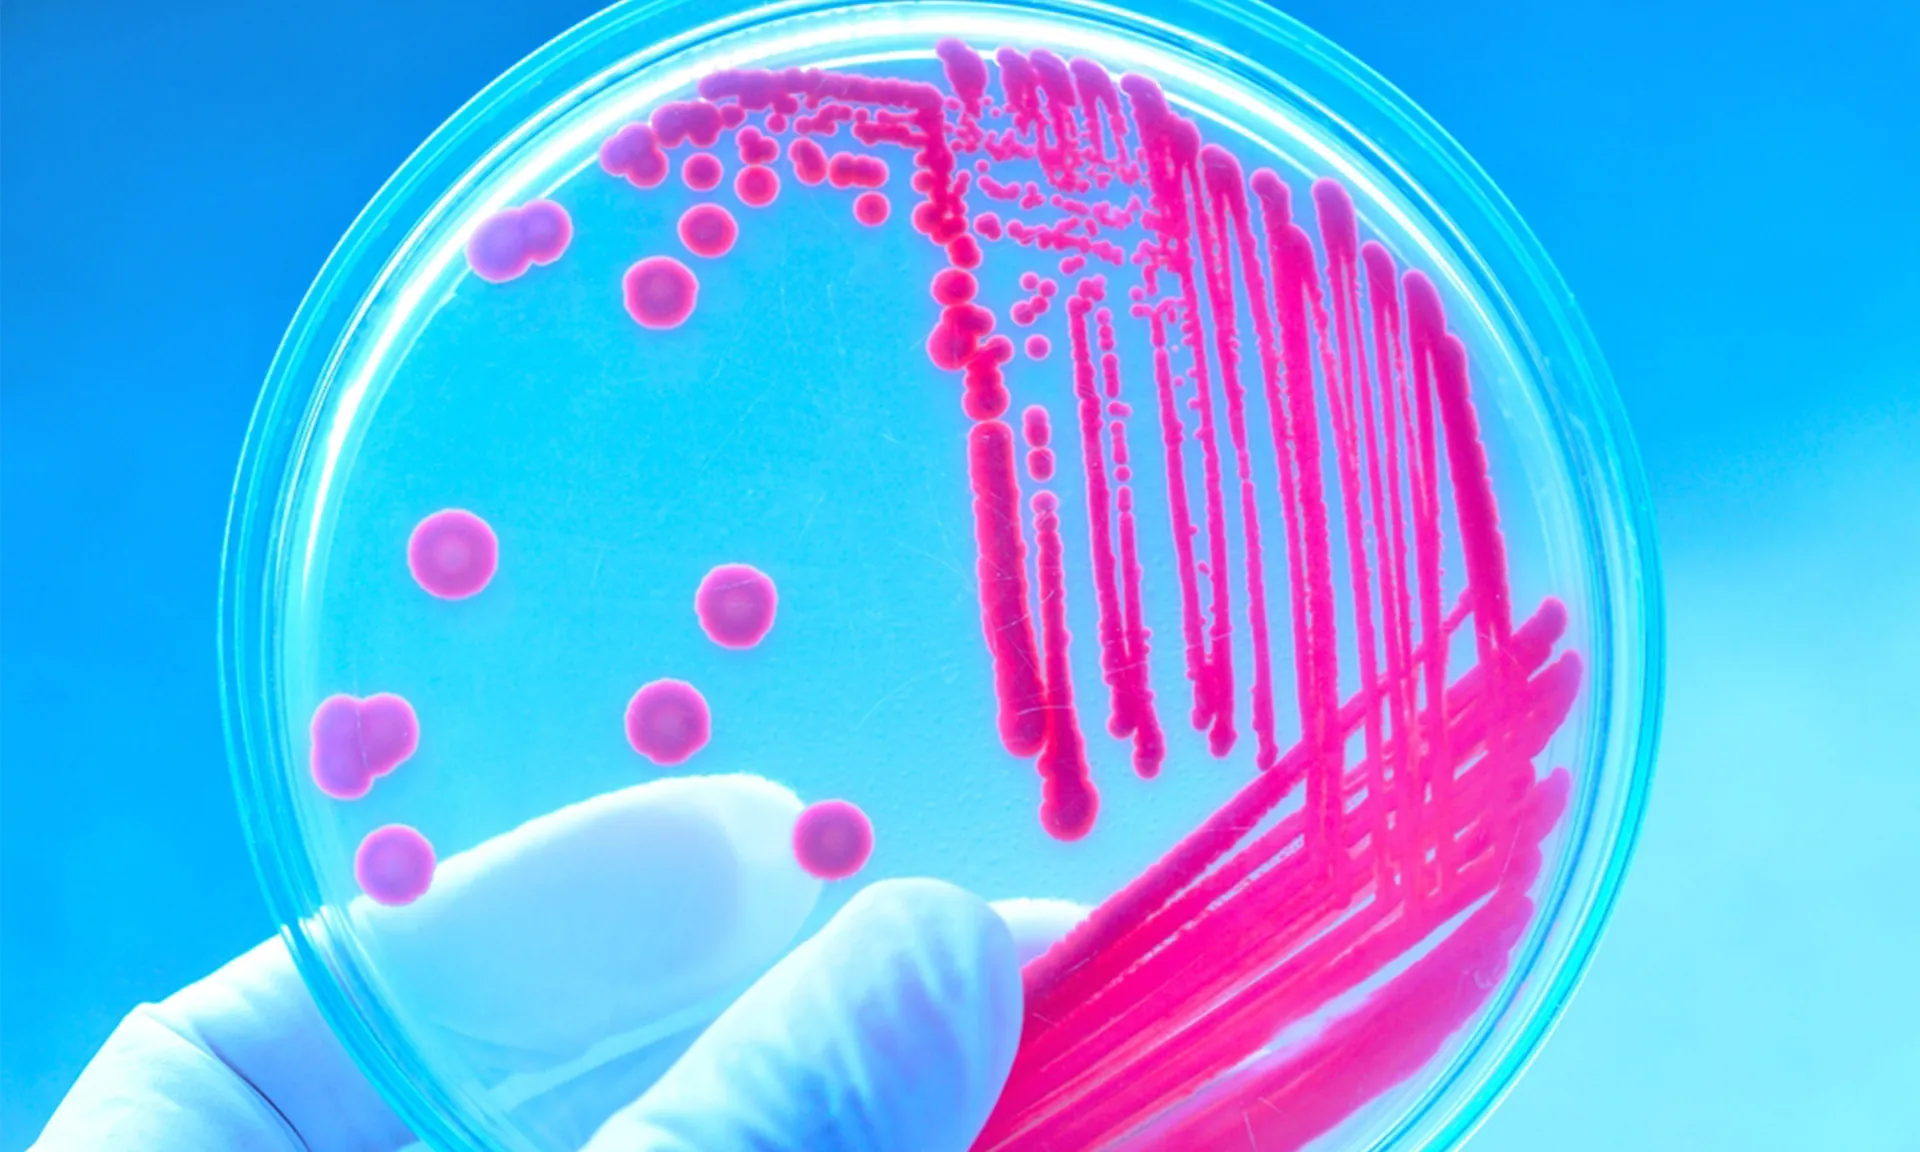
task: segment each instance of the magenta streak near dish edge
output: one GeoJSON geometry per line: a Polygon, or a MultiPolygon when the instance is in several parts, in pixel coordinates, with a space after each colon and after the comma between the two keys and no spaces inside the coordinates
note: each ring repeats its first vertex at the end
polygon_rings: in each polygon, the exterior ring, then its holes
{"type": "MultiPolygon", "coordinates": [[[[1170,104],[1155,81],[1039,49],[982,55],[950,39],[935,48],[947,85],[816,69],[721,71],[603,143],[601,167],[645,190],[665,180],[673,148],[711,149],[731,130],[742,165],[731,186],[738,203],[761,208],[780,195],[779,157],[811,195],[853,192],[849,216],[873,228],[889,222],[887,155],[913,165],[911,226],[946,256],[929,289],[938,311],[925,347],[935,368],[957,375],[964,414],[982,622],[1002,744],[1037,767],[1040,825],[1063,842],[1090,834],[1101,806],[1071,681],[1066,510],[1048,484],[1075,453],[1085,474],[1085,526],[1108,737],[1129,742],[1135,775],[1151,779],[1167,767],[1166,718],[1150,684],[1152,615],[1176,601],[1189,723],[1218,758],[1250,738],[1258,771],[1229,801],[1025,970],[1026,1018],[1011,1077],[976,1150],[1216,1146],[1302,1147],[1423,1066],[1491,995],[1528,920],[1542,843],[1568,803],[1569,774],[1534,764],[1570,712],[1582,684],[1580,658],[1556,649],[1568,619],[1552,598],[1515,626],[1496,505],[1461,340],[1450,332],[1436,285],[1367,239],[1346,188],[1321,178],[1304,206],[1271,169],[1251,173],[1170,104]],[[1050,343],[1004,335],[973,271],[989,260],[1055,254],[1066,288],[1029,267],[1007,317],[1025,327],[1059,303],[1066,313],[1062,426],[1039,404],[1021,413],[1022,468],[1003,370],[1019,351],[1044,359],[1050,343]],[[1283,578],[1300,740],[1283,747],[1268,588],[1283,578]],[[1164,452],[1166,508],[1136,502],[1131,444],[1155,433],[1164,452]],[[1166,531],[1179,584],[1162,594],[1144,586],[1141,545],[1166,531]],[[1398,967],[1308,1040],[1275,1047],[1274,1038],[1398,967]],[[1441,568],[1449,523],[1465,566],[1465,589],[1449,608],[1441,568]],[[1359,689],[1340,698],[1341,604],[1346,603],[1359,689]],[[1150,363],[1123,359],[1115,327],[1130,321],[1149,339],[1150,363]],[[1471,619],[1475,662],[1456,675],[1449,641],[1471,619]],[[1281,517],[1262,521],[1260,468],[1271,465],[1281,517]],[[1108,280],[1131,269],[1136,280],[1118,311],[1108,280]],[[1045,181],[1002,178],[1010,164],[1031,162],[1045,181]],[[1248,667],[1235,668],[1233,633],[1244,621],[1248,667]],[[1147,234],[1128,251],[1115,237],[1137,227],[1147,234]],[[843,126],[861,150],[831,148],[843,126]]],[[[656,253],[633,264],[623,284],[628,312],[646,328],[675,328],[697,310],[697,276],[679,259],[656,253]]],[[[692,254],[717,259],[739,234],[731,212],[692,208],[679,231],[692,254]]],[[[689,188],[721,188],[720,161],[703,151],[681,165],[689,188]]],[[[538,263],[513,251],[500,272],[538,263]]]]}

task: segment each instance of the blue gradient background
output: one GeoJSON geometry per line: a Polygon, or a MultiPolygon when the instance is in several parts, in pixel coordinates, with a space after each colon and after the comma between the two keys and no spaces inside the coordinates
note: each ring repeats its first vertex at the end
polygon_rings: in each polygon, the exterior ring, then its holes
{"type": "MultiPolygon", "coordinates": [[[[1289,9],[1391,78],[1459,138],[1517,203],[1573,286],[1611,359],[1656,492],[1671,610],[1667,740],[1640,856],[1592,975],[1534,1068],[1471,1146],[1476,1150],[1914,1148],[1920,1137],[1920,992],[1910,974],[1920,945],[1920,896],[1908,878],[1920,817],[1920,429],[1920,210],[1920,7],[1897,0],[1749,3],[1304,0],[1289,9]]],[[[360,206],[438,121],[520,55],[591,11],[592,0],[137,4],[106,0],[7,0],[0,32],[0,298],[0,1093],[0,1149],[25,1147],[81,1065],[127,1009],[197,977],[270,931],[244,852],[224,767],[213,667],[214,581],[230,476],[260,378],[307,282],[360,206]]]]}

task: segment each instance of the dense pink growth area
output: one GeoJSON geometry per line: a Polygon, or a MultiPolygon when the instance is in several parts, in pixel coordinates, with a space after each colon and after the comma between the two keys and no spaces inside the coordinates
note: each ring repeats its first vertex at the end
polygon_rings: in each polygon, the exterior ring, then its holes
{"type": "Polygon", "coordinates": [[[857,221],[868,226],[876,226],[885,222],[890,214],[890,204],[885,194],[878,192],[866,192],[856,197],[854,204],[854,214],[857,221]]]}
{"type": "Polygon", "coordinates": [[[367,794],[376,778],[390,773],[417,751],[419,731],[416,715],[407,700],[395,694],[383,693],[360,699],[342,693],[327,698],[317,707],[311,722],[310,772],[322,793],[337,799],[354,799],[367,794]]]}
{"type": "Polygon", "coordinates": [[[1129,745],[1132,778],[1192,768],[1169,757],[1170,727],[1189,727],[1215,758],[1249,744],[1256,773],[1227,802],[1024,972],[1027,1016],[1007,1087],[974,1147],[982,1152],[1137,1146],[1182,1151],[1236,1143],[1297,1150],[1432,1060],[1489,999],[1530,919],[1542,848],[1568,802],[1569,776],[1543,758],[1581,693],[1583,665],[1560,647],[1567,611],[1551,599],[1518,625],[1465,343],[1449,327],[1440,287],[1370,238],[1343,184],[1323,179],[1301,191],[1271,168],[1248,172],[1144,75],[1112,76],[1095,61],[1003,46],[991,56],[952,39],[936,45],[944,84],[815,69],[718,71],[621,145],[611,170],[652,172],[649,148],[710,144],[729,128],[748,172],[784,155],[800,185],[856,189],[855,219],[881,195],[936,253],[925,352],[964,414],[980,614],[1002,746],[1034,764],[1040,827],[1061,841],[1094,834],[1102,789],[1124,785],[1097,772],[1092,747],[1106,738],[1129,745]],[[1149,587],[1141,550],[1170,552],[1172,580],[1149,587]],[[1007,417],[1016,392],[1060,407],[1024,406],[1024,455],[1007,417]],[[1046,359],[1059,343],[1058,368],[1006,373],[1017,352],[1046,359]],[[1100,699],[1105,732],[1081,730],[1080,695],[1100,699]],[[1321,1031],[1273,1053],[1273,1037],[1308,1022],[1321,1031]],[[1155,664],[1184,676],[1179,693],[1155,692],[1155,664]],[[1080,470],[1055,491],[1057,469],[1080,470]]]}
{"type": "Polygon", "coordinates": [[[842,152],[837,152],[828,159],[827,177],[830,184],[837,188],[877,188],[887,183],[888,167],[884,160],[874,156],[842,152]]]}
{"type": "Polygon", "coordinates": [[[793,852],[802,869],[823,880],[845,879],[857,873],[869,859],[874,844],[870,820],[858,806],[843,800],[828,800],[811,805],[800,814],[793,832],[793,852]]]}
{"type": "Polygon", "coordinates": [[[1007,750],[1018,757],[1039,753],[1046,735],[1045,693],[1040,671],[1038,643],[1028,602],[1027,565],[1011,429],[998,420],[975,424],[970,436],[970,471],[973,485],[978,574],[982,594],[983,626],[995,670],[1000,735],[1007,750]]]}
{"type": "Polygon", "coordinates": [[[709,191],[717,187],[723,178],[724,170],[722,162],[711,153],[700,152],[689,155],[682,164],[682,180],[688,188],[697,191],[709,191]]]}
{"type": "Polygon", "coordinates": [[[959,303],[943,308],[940,320],[928,341],[929,356],[937,367],[948,370],[963,369],[982,347],[983,340],[995,327],[992,311],[971,303],[959,303]]]}
{"type": "Polygon", "coordinates": [[[982,101],[989,79],[985,61],[970,47],[957,39],[945,39],[936,44],[936,52],[942,63],[950,88],[970,117],[978,118],[982,111],[982,101]]]}
{"type": "Polygon", "coordinates": [[[751,165],[766,165],[772,163],[779,155],[780,151],[778,142],[751,125],[740,128],[735,138],[741,163],[751,165]]]}
{"type": "Polygon", "coordinates": [[[711,640],[725,648],[744,649],[758,645],[773,627],[778,600],[775,584],[766,574],[749,565],[734,563],[717,566],[704,577],[696,592],[695,609],[702,628],[711,640]]]}
{"type": "Polygon", "coordinates": [[[737,223],[730,212],[723,206],[715,204],[700,204],[690,208],[679,218],[678,231],[682,242],[692,254],[708,258],[716,258],[729,252],[735,244],[738,233],[737,223]]]}
{"type": "Polygon", "coordinates": [[[707,744],[711,729],[709,711],[703,696],[689,684],[679,680],[663,679],[645,684],[631,699],[625,714],[625,724],[628,740],[635,751],[662,766],[673,766],[684,762],[707,744]]]}
{"type": "Polygon", "coordinates": [[[779,179],[774,170],[763,165],[755,165],[742,168],[735,178],[735,193],[742,202],[751,207],[764,207],[772,203],[777,197],[779,189],[779,179]]]}
{"type": "Polygon", "coordinates": [[[649,119],[649,124],[662,146],[672,148],[684,143],[690,143],[703,149],[715,145],[724,126],[724,117],[717,106],[703,100],[667,102],[655,109],[649,119]]]}
{"type": "Polygon", "coordinates": [[[815,141],[809,138],[801,137],[793,140],[788,147],[788,156],[797,180],[808,187],[818,185],[826,179],[828,162],[824,149],[815,141]]]}
{"type": "Polygon", "coordinates": [[[430,887],[436,862],[432,846],[421,833],[406,824],[390,824],[374,830],[364,837],[355,854],[354,868],[356,879],[363,891],[376,902],[389,906],[405,906],[423,896],[430,887]]]}
{"type": "Polygon", "coordinates": [[[1066,625],[1066,598],[1063,543],[1061,538],[1058,500],[1053,492],[1041,491],[1032,498],[1033,530],[1036,542],[1036,569],[1039,581],[1045,696],[1045,738],[1036,763],[1042,782],[1040,817],[1043,828],[1058,840],[1076,840],[1086,835],[1092,828],[1099,807],[1098,794],[1092,782],[1074,698],[1069,659],[1071,636],[1066,625]]]}
{"type": "Polygon", "coordinates": [[[688,319],[695,306],[698,288],[697,278],[687,266],[670,257],[656,256],[643,259],[629,268],[623,279],[624,301],[629,315],[642,326],[651,329],[667,329],[677,327],[688,319]]]}
{"type": "Polygon", "coordinates": [[[541,199],[518,208],[509,208],[490,216],[476,228],[467,245],[466,253],[470,268],[488,282],[500,283],[516,279],[534,265],[547,265],[559,259],[569,245],[572,234],[571,219],[563,208],[553,201],[541,199]]]}
{"type": "Polygon", "coordinates": [[[603,143],[599,151],[599,161],[603,169],[610,174],[624,177],[636,187],[649,188],[656,186],[664,180],[668,171],[668,161],[651,126],[644,124],[628,124],[603,143]]]}
{"type": "Polygon", "coordinates": [[[1051,432],[1050,419],[1045,408],[1039,405],[1030,405],[1022,414],[1023,435],[1029,449],[1026,458],[1027,471],[1030,479],[1038,483],[1045,483],[1053,478],[1055,466],[1054,454],[1051,448],[1051,432]]]}
{"type": "Polygon", "coordinates": [[[482,591],[494,576],[498,560],[498,539],[486,521],[466,510],[450,509],[429,515],[418,524],[408,539],[408,564],[413,577],[425,591],[436,597],[451,600],[465,599],[482,591]]]}
{"type": "Polygon", "coordinates": [[[954,268],[971,269],[980,267],[983,257],[982,249],[971,235],[961,235],[950,240],[946,246],[947,255],[954,268]]]}

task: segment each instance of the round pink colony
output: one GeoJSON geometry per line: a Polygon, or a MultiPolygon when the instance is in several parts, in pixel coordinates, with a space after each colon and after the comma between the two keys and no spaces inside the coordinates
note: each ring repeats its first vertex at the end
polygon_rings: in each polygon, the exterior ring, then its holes
{"type": "Polygon", "coordinates": [[[764,207],[773,202],[779,191],[779,178],[772,168],[761,165],[752,165],[742,169],[735,178],[735,192],[741,201],[751,207],[764,207]]]}
{"type": "Polygon", "coordinates": [[[797,819],[793,835],[793,849],[800,866],[811,875],[827,880],[844,879],[857,873],[868,861],[873,847],[873,834],[870,820],[858,806],[843,800],[828,800],[808,806],[797,819]]]}
{"type": "Polygon", "coordinates": [[[488,524],[474,513],[458,509],[449,509],[430,515],[418,524],[411,535],[408,547],[408,563],[413,576],[424,590],[441,599],[457,600],[473,596],[484,589],[495,574],[498,558],[498,539],[488,524]]]}
{"type": "Polygon", "coordinates": [[[698,256],[716,258],[730,251],[737,239],[738,229],[735,219],[725,207],[715,204],[700,204],[690,208],[681,216],[678,226],[679,236],[689,251],[698,256]]]}
{"type": "Polygon", "coordinates": [[[470,236],[466,249],[469,266],[477,275],[490,282],[498,283],[513,279],[525,271],[529,263],[523,251],[517,211],[510,209],[490,216],[479,224],[470,236]]]}
{"type": "Polygon", "coordinates": [[[326,698],[316,710],[311,723],[310,771],[321,792],[336,799],[355,799],[367,794],[375,778],[388,774],[417,751],[419,728],[414,710],[402,696],[383,692],[362,700],[342,693],[326,698]]]}
{"type": "Polygon", "coordinates": [[[355,855],[354,868],[356,879],[364,892],[378,903],[389,906],[406,906],[424,895],[430,887],[435,866],[435,852],[425,837],[407,824],[391,824],[374,830],[363,839],[355,855]]]}
{"type": "Polygon", "coordinates": [[[1027,337],[1025,343],[1026,353],[1031,359],[1038,360],[1046,358],[1050,351],[1050,342],[1046,336],[1035,334],[1027,337]]]}
{"type": "Polygon", "coordinates": [[[628,739],[634,750],[661,766],[673,766],[686,761],[708,742],[711,728],[709,712],[705,700],[697,690],[683,681],[663,678],[643,686],[632,698],[626,711],[625,724],[628,739]]]}
{"type": "Polygon", "coordinates": [[[946,268],[937,273],[931,282],[931,290],[934,300],[943,305],[955,305],[967,303],[974,298],[978,287],[975,277],[969,272],[954,268],[946,268]]]}
{"type": "Polygon", "coordinates": [[[742,649],[754,647],[767,635],[774,623],[777,605],[777,593],[773,581],[762,572],[746,564],[724,564],[712,569],[698,586],[695,607],[701,626],[711,640],[725,648],[742,649]]]}
{"type": "Polygon", "coordinates": [[[682,178],[689,188],[698,191],[708,191],[718,186],[723,176],[723,166],[720,160],[709,152],[689,155],[682,165],[682,178]]]}
{"type": "Polygon", "coordinates": [[[629,268],[622,281],[626,308],[634,320],[644,327],[657,330],[674,328],[685,322],[695,307],[698,289],[698,280],[688,267],[671,257],[657,256],[643,259],[629,268]]]}
{"type": "Polygon", "coordinates": [[[869,226],[876,226],[886,222],[890,213],[890,203],[884,193],[870,192],[863,193],[856,198],[854,204],[854,214],[859,223],[869,226]]]}

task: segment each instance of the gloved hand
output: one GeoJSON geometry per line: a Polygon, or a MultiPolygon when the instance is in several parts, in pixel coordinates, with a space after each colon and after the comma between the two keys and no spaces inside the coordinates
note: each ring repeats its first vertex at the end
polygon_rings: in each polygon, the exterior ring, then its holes
{"type": "MultiPolygon", "coordinates": [[[[491,1103],[560,1145],[590,1152],[726,1152],[733,1149],[959,1152],[968,1146],[1000,1093],[1022,1020],[1019,966],[1063,934],[1083,910],[1060,901],[1009,901],[991,907],[959,888],[932,880],[879,881],[860,892],[816,935],[770,968],[811,912],[820,886],[793,862],[788,836],[801,804],[786,788],[752,776],[663,779],[556,811],[440,864],[432,890],[413,905],[388,909],[361,898],[342,911],[410,1021],[470,1059],[491,1103]],[[762,971],[767,972],[703,1032],[696,1006],[762,971]]],[[[89,1152],[101,1148],[386,1152],[415,1138],[366,1081],[321,1018],[281,941],[274,939],[161,1003],[134,1010],[90,1063],[35,1145],[37,1152],[89,1152]]]]}

